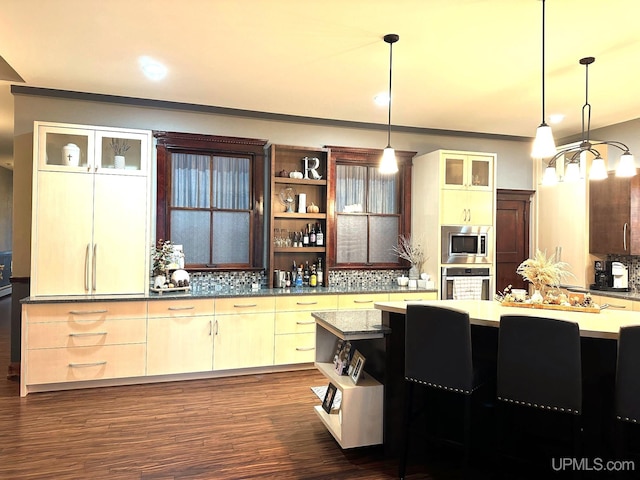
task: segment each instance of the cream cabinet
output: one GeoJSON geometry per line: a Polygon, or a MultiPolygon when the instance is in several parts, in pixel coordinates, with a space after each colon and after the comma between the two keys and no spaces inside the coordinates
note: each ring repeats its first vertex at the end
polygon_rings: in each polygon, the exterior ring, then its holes
{"type": "Polygon", "coordinates": [[[147,366],[147,375],[157,375],[211,371],[213,359],[214,299],[173,299],[171,300],[158,300],[149,302],[148,311],[147,366]]]}
{"type": "Polygon", "coordinates": [[[269,366],[274,364],[274,340],[275,330],[274,321],[275,299],[272,295],[263,297],[242,297],[215,299],[215,322],[213,328],[214,345],[213,350],[213,370],[225,370],[243,368],[269,366]]]}
{"type": "Polygon", "coordinates": [[[389,294],[389,301],[418,301],[433,300],[437,300],[437,292],[433,291],[432,292],[420,291],[408,291],[406,292],[393,292],[389,294]]]}
{"type": "MultiPolygon", "coordinates": [[[[587,288],[594,283],[594,261],[598,258],[589,252],[589,181],[585,178],[580,178],[573,181],[563,181],[549,185],[541,184],[546,165],[540,160],[536,170],[536,194],[534,198],[536,214],[536,229],[537,237],[536,248],[550,256],[554,255],[556,260],[567,263],[573,276],[563,279],[563,283],[587,288]]],[[[580,157],[581,172],[586,172],[594,156],[590,152],[583,152],[580,157]]],[[[559,178],[564,178],[564,164],[562,158],[557,161],[556,171],[559,178]]],[[[557,148],[560,150],[577,146],[577,144],[570,144],[557,148]]],[[[606,148],[601,152],[606,159],[606,148]]]]}
{"type": "Polygon", "coordinates": [[[362,293],[358,294],[338,294],[338,310],[364,309],[373,309],[376,302],[384,302],[389,300],[389,293],[362,293]]]}
{"type": "Polygon", "coordinates": [[[151,148],[151,132],[35,122],[34,128],[34,156],[31,267],[31,296],[105,294],[145,294],[148,288],[149,234],[150,205],[149,194],[149,172],[151,148]],[[108,153],[112,144],[128,147],[124,168],[115,168],[113,156],[108,153]],[[63,155],[66,151],[68,156],[77,155],[76,161],[66,162],[63,155]]]}
{"type": "Polygon", "coordinates": [[[494,155],[488,154],[478,154],[462,152],[446,151],[440,151],[440,162],[442,185],[443,189],[464,190],[493,191],[493,183],[494,155]]]}
{"type": "Polygon", "coordinates": [[[61,385],[72,382],[101,381],[122,378],[145,376],[146,367],[146,350],[147,330],[145,301],[125,302],[91,302],[48,304],[23,304],[22,316],[21,396],[26,395],[30,390],[42,388],[48,390],[65,387],[61,385]]]}
{"type": "Polygon", "coordinates": [[[337,295],[297,295],[295,296],[275,296],[275,348],[274,363],[278,365],[308,363],[314,362],[315,356],[315,320],[310,313],[328,310],[337,310],[337,295]]]}

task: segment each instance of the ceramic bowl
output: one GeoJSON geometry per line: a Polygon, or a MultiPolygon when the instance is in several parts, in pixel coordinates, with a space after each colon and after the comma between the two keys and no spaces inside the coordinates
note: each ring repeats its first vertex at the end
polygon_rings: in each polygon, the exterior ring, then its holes
{"type": "Polygon", "coordinates": [[[523,301],[525,300],[527,295],[527,291],[523,289],[512,289],[511,292],[515,300],[519,301],[523,301]]]}

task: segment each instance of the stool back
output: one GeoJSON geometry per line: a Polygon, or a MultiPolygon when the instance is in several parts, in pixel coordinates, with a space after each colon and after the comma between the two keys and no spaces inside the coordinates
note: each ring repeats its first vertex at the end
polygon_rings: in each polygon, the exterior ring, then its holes
{"type": "Polygon", "coordinates": [[[634,326],[621,327],[618,342],[618,352],[616,374],[616,387],[615,414],[618,419],[635,423],[640,422],[640,325],[634,326]]]}
{"type": "Polygon", "coordinates": [[[468,313],[454,309],[427,305],[409,304],[406,311],[405,348],[405,379],[438,388],[469,394],[473,391],[474,385],[470,326],[468,313]]]}
{"type": "Polygon", "coordinates": [[[502,401],[544,409],[580,414],[582,409],[582,381],[580,335],[577,323],[535,316],[503,315],[500,320],[497,371],[497,398],[502,401]]]}

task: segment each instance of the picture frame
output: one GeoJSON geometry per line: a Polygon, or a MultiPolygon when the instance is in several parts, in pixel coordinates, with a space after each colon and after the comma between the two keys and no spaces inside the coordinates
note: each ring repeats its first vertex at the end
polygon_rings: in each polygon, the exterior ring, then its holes
{"type": "Polygon", "coordinates": [[[353,355],[349,368],[349,376],[356,385],[362,376],[366,359],[357,349],[353,355]]]}
{"type": "Polygon", "coordinates": [[[331,408],[337,392],[337,386],[332,383],[330,381],[322,404],[322,408],[328,413],[331,413],[331,408]]]}

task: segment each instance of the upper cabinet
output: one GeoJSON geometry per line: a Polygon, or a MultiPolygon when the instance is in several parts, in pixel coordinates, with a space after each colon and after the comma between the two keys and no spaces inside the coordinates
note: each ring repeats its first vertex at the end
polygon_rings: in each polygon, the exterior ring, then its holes
{"type": "Polygon", "coordinates": [[[269,266],[268,277],[275,286],[274,277],[276,270],[291,273],[294,264],[312,267],[320,265],[323,271],[322,280],[317,285],[326,284],[324,273],[326,268],[327,234],[327,223],[328,153],[327,149],[280,145],[268,145],[267,150],[270,166],[270,186],[271,198],[270,205],[269,266]]]}
{"type": "Polygon", "coordinates": [[[150,147],[148,131],[103,127],[98,129],[89,126],[56,124],[36,122],[37,142],[37,170],[55,171],[96,172],[123,175],[137,175],[146,176],[149,169],[150,147]]]}
{"type": "Polygon", "coordinates": [[[34,166],[32,204],[31,295],[145,294],[148,286],[150,203],[149,197],[151,137],[151,131],[131,130],[34,122],[34,166]],[[113,143],[123,146],[124,162],[108,151],[113,143]]]}
{"type": "Polygon", "coordinates": [[[468,154],[457,152],[449,152],[443,151],[441,160],[442,176],[442,189],[493,191],[494,163],[495,156],[482,154],[468,154]]]}
{"type": "Polygon", "coordinates": [[[640,176],[625,178],[616,177],[614,172],[610,172],[607,179],[590,181],[589,186],[590,191],[589,212],[590,217],[589,244],[591,253],[603,255],[607,254],[640,255],[640,176]]]}

